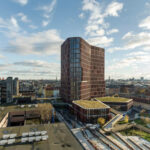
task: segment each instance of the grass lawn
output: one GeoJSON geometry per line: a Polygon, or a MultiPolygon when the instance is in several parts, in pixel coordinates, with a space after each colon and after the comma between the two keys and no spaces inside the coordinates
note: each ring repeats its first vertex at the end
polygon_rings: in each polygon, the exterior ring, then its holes
{"type": "Polygon", "coordinates": [[[149,141],[150,141],[150,134],[143,131],[141,131],[137,129],[127,129],[123,131],[121,131],[122,136],[123,135],[128,136],[139,136],[149,141]]]}

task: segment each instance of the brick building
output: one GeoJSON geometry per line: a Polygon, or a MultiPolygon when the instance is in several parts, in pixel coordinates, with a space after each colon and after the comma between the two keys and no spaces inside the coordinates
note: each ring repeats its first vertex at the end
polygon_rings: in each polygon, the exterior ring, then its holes
{"type": "Polygon", "coordinates": [[[73,103],[73,108],[74,114],[77,118],[79,120],[82,122],[89,123],[97,123],[97,119],[100,117],[102,117],[106,119],[110,118],[109,117],[110,109],[110,107],[103,103],[99,101],[85,100],[79,100],[71,102],[73,103]]]}
{"type": "Polygon", "coordinates": [[[85,99],[89,99],[95,97],[100,97],[105,96],[105,91],[104,70],[104,49],[98,47],[92,46],[86,42],[86,41],[79,37],[72,37],[74,38],[69,38],[62,44],[61,49],[61,96],[65,102],[71,102],[74,100],[85,99]]]}

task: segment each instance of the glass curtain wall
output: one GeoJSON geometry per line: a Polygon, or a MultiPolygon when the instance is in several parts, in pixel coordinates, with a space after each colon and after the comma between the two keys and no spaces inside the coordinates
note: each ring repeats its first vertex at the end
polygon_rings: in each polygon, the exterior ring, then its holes
{"type": "Polygon", "coordinates": [[[72,38],[74,39],[70,39],[70,81],[71,87],[70,85],[71,94],[70,96],[71,100],[76,100],[80,99],[80,87],[81,81],[82,71],[80,63],[80,39],[78,38],[72,38]]]}

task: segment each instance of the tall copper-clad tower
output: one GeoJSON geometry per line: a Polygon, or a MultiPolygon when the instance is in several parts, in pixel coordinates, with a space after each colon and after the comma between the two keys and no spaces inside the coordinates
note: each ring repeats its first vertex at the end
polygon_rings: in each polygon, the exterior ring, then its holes
{"type": "Polygon", "coordinates": [[[74,100],[84,99],[88,99],[96,97],[101,97],[105,96],[105,91],[104,70],[104,49],[98,47],[92,46],[86,42],[86,41],[79,37],[71,37],[73,38],[69,38],[62,44],[61,49],[61,95],[62,99],[66,102],[70,102],[70,103],[74,100]]]}

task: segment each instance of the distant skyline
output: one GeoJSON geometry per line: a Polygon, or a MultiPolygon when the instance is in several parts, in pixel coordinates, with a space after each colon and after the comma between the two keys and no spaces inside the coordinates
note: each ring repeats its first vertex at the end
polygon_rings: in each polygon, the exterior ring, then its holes
{"type": "Polygon", "coordinates": [[[60,46],[65,39],[69,37],[81,37],[88,41],[90,44],[104,48],[105,48],[105,79],[108,79],[109,76],[114,79],[138,78],[143,77],[150,80],[150,10],[150,0],[107,0],[63,0],[65,1],[57,0],[1,0],[0,3],[0,76],[5,78],[9,76],[18,77],[21,79],[53,79],[60,78],[60,46]]]}

